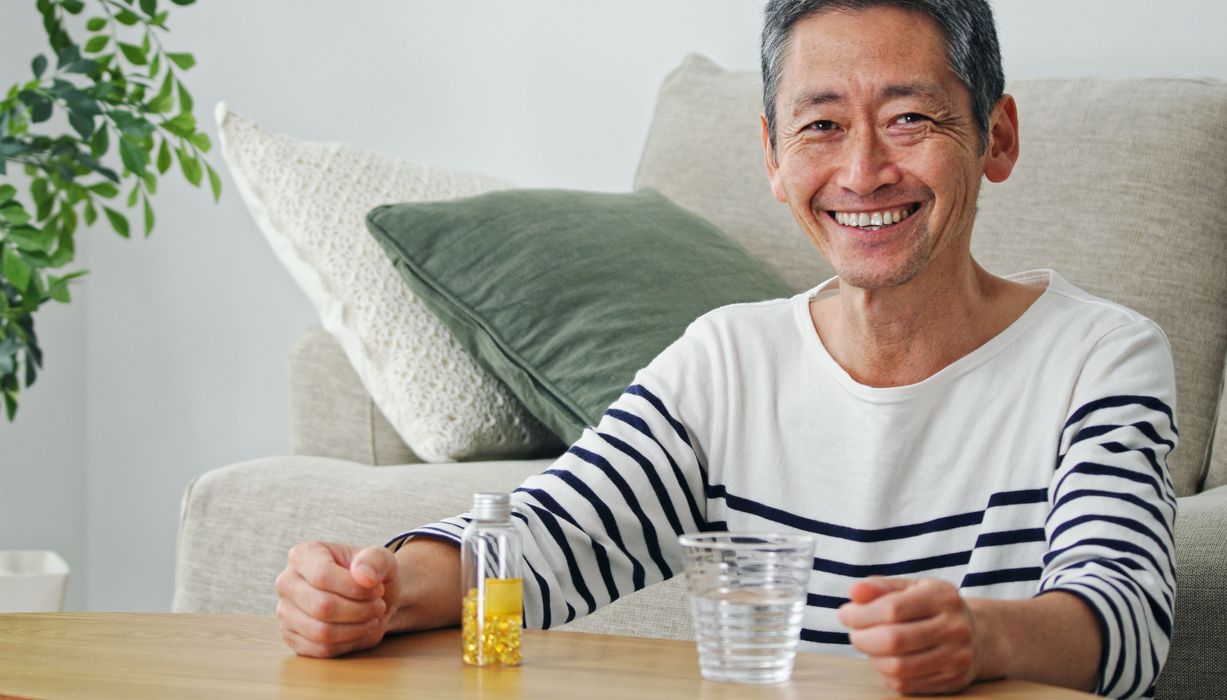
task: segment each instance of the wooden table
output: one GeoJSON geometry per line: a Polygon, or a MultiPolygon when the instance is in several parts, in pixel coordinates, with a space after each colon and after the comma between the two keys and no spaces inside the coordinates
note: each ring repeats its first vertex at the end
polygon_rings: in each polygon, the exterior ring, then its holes
{"type": "MultiPolygon", "coordinates": [[[[465,698],[636,698],[876,698],[892,696],[865,661],[807,653],[799,654],[791,683],[754,687],[701,680],[693,643],[687,642],[561,632],[525,631],[523,667],[508,669],[475,669],[459,662],[459,630],[446,630],[391,637],[376,649],[339,659],[325,660],[296,657],[282,642],[276,620],[272,616],[91,613],[46,613],[38,614],[0,614],[0,698],[143,697],[172,698],[465,698]]],[[[1083,698],[1085,694],[1024,682],[1012,681],[975,685],[960,698],[1083,698]]]]}

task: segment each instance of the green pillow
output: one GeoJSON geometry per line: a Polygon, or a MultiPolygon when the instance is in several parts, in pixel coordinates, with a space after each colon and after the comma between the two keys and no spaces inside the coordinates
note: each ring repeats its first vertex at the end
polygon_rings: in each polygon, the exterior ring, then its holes
{"type": "Polygon", "coordinates": [[[586,426],[594,425],[640,370],[682,333],[691,321],[711,309],[728,304],[789,296],[791,292],[777,277],[714,226],[651,189],[623,195],[557,190],[507,190],[456,200],[388,205],[370,211],[366,223],[406,282],[480,364],[505,383],[533,414],[566,441],[574,441],[586,426]]]}

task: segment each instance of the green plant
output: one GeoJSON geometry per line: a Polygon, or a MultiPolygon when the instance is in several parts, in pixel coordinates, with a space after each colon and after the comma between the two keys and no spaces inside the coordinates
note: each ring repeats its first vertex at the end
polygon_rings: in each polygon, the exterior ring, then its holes
{"type": "MultiPolygon", "coordinates": [[[[74,236],[81,221],[90,226],[102,216],[109,227],[126,239],[132,227],[119,201],[140,212],[146,237],[152,232],[156,221],[149,198],[156,193],[159,178],[177,162],[186,180],[199,188],[206,174],[215,200],[220,196],[221,180],[202,155],[211,149],[209,136],[197,130],[192,98],[179,76],[196,62],[190,53],[168,52],[159,35],[167,30],[168,11],[155,0],[92,0],[93,16],[85,17],[86,0],[36,0],[53,58],[40,54],[31,61],[32,80],[14,85],[0,102],[0,387],[9,421],[15,416],[22,373],[26,388],[34,382],[42,365],[42,352],[35,332],[34,313],[47,301],[70,302],[69,284],[86,272],[80,270],[61,275],[53,273],[74,261],[74,236]],[[46,129],[58,108],[66,119],[59,133],[38,133],[33,126],[46,129]],[[11,180],[21,175],[20,183],[28,192],[29,209],[11,180]],[[85,42],[79,43],[68,28],[84,24],[85,42]],[[118,152],[118,164],[109,167],[113,150],[118,152]]],[[[188,6],[196,0],[169,0],[175,5],[188,6]]]]}

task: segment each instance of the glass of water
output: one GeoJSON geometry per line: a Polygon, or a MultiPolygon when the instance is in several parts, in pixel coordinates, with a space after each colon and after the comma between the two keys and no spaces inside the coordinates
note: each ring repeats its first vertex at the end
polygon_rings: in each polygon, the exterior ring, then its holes
{"type": "Polygon", "coordinates": [[[695,630],[701,674],[707,680],[746,683],[774,683],[787,681],[792,673],[813,560],[814,540],[811,535],[772,533],[722,533],[683,534],[679,538],[685,554],[685,572],[695,630]]]}

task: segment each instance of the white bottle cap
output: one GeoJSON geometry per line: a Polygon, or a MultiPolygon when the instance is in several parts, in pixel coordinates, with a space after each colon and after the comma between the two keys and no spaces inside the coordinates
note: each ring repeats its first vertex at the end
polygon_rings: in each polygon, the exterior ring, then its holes
{"type": "Polygon", "coordinates": [[[475,520],[487,522],[500,522],[509,520],[511,511],[509,494],[497,492],[481,492],[473,494],[473,501],[472,514],[475,520]]]}

